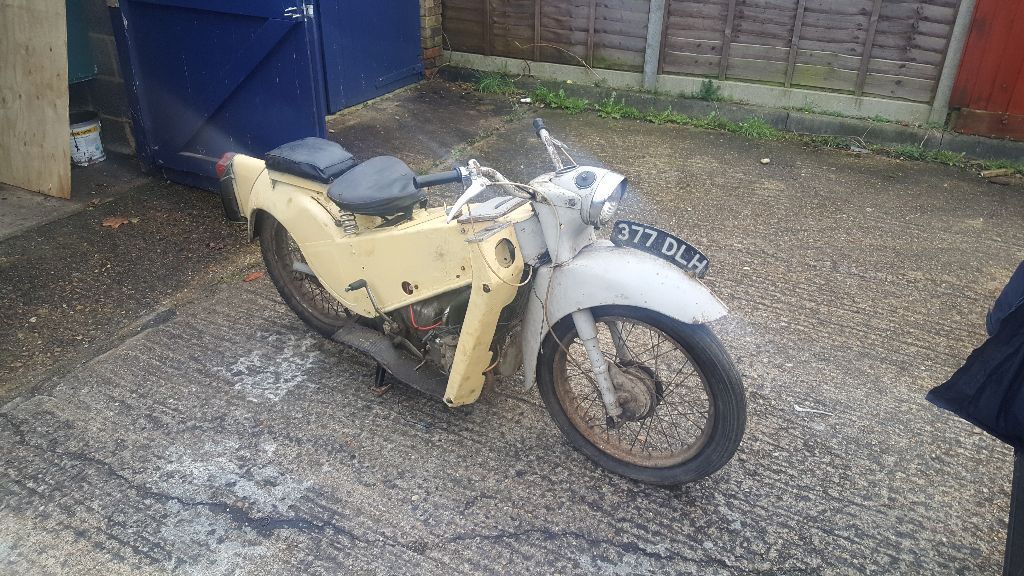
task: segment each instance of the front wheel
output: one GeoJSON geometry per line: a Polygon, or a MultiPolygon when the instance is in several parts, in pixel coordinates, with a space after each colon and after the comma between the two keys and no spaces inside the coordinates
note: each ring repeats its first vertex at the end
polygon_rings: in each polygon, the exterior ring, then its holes
{"type": "Polygon", "coordinates": [[[571,443],[596,463],[613,472],[650,484],[673,485],[695,481],[716,472],[732,458],[745,431],[746,403],[740,376],[721,343],[706,326],[685,323],[646,309],[623,306],[604,306],[591,309],[598,327],[598,336],[623,413],[617,423],[609,422],[589,359],[570,316],[558,321],[543,342],[537,370],[539,393],[556,423],[571,443]]]}

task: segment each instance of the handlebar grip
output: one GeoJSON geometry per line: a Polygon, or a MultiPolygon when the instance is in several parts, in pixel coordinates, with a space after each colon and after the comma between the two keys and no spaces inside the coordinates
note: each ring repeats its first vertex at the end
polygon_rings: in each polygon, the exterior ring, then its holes
{"type": "Polygon", "coordinates": [[[535,118],[533,122],[533,126],[538,136],[540,136],[540,132],[545,129],[545,125],[543,119],[539,118],[535,118]]]}
{"type": "Polygon", "coordinates": [[[462,181],[463,178],[461,170],[455,169],[454,170],[443,172],[413,177],[413,184],[416,189],[420,189],[433,186],[451,183],[457,183],[462,181]]]}

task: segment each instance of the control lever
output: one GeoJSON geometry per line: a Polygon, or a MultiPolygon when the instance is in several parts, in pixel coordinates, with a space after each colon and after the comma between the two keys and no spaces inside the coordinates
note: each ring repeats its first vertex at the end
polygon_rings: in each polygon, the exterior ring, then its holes
{"type": "MultiPolygon", "coordinates": [[[[552,137],[546,128],[543,119],[539,118],[534,118],[533,125],[538,137],[542,140],[555,167],[556,171],[564,169],[564,164],[559,153],[559,147],[562,148],[564,154],[564,145],[560,142],[552,137]]],[[[576,165],[572,158],[566,153],[571,163],[570,168],[576,165]]]]}
{"type": "Polygon", "coordinates": [[[455,202],[451,208],[446,219],[446,223],[449,223],[456,219],[461,209],[472,199],[493,182],[483,177],[475,177],[472,183],[455,202]]]}
{"type": "Polygon", "coordinates": [[[348,285],[345,290],[347,292],[351,292],[363,289],[365,290],[372,307],[378,315],[384,319],[386,323],[390,321],[388,317],[380,310],[371,292],[365,279],[359,279],[348,285]]]}

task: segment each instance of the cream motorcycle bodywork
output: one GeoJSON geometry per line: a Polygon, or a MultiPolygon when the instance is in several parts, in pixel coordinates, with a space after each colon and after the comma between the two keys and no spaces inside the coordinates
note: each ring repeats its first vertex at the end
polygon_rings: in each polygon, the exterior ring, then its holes
{"type": "Polygon", "coordinates": [[[339,208],[326,195],[326,185],[286,174],[269,171],[261,159],[238,155],[232,160],[235,194],[242,215],[248,218],[250,239],[255,235],[260,212],[270,214],[286,228],[299,247],[306,262],[326,290],[352,312],[370,319],[378,315],[364,289],[349,292],[344,289],[357,280],[365,279],[380,311],[387,313],[440,294],[470,285],[470,299],[444,396],[447,405],[458,406],[476,401],[484,383],[484,372],[492,362],[491,344],[501,310],[515,299],[524,270],[523,258],[516,258],[510,263],[498,246],[504,239],[515,245],[514,223],[529,219],[533,214],[528,203],[493,221],[447,223],[443,208],[415,210],[411,219],[392,227],[374,228],[380,221],[377,217],[355,216],[360,228],[357,234],[346,234],[338,224],[342,216],[339,208]]]}
{"type": "Polygon", "coordinates": [[[607,241],[596,241],[581,250],[572,260],[558,267],[543,265],[535,271],[530,298],[523,318],[522,335],[524,384],[531,387],[536,381],[536,366],[542,341],[552,325],[575,312],[605,305],[622,305],[648,309],[687,323],[706,323],[728,314],[726,306],[698,280],[687,275],[668,262],[639,251],[618,247],[607,241]]]}
{"type": "Polygon", "coordinates": [[[282,223],[296,241],[309,267],[328,291],[351,311],[370,319],[378,314],[364,291],[344,291],[355,280],[365,279],[381,311],[386,313],[465,286],[471,286],[470,299],[443,399],[450,407],[476,402],[484,382],[484,373],[493,362],[492,343],[501,311],[513,301],[520,290],[529,290],[521,331],[522,364],[525,385],[533,386],[541,343],[552,326],[563,318],[577,314],[602,305],[624,305],[648,309],[686,323],[706,323],[727,314],[726,308],[701,282],[659,258],[595,238],[595,228],[581,217],[581,208],[593,200],[568,184],[584,167],[542,175],[530,183],[538,199],[494,220],[448,222],[443,208],[415,210],[411,219],[393,227],[374,228],[380,221],[376,217],[356,216],[360,232],[347,235],[338,224],[343,213],[326,195],[326,185],[289,175],[267,171],[263,160],[237,155],[233,162],[235,195],[242,215],[248,217],[250,237],[254,235],[260,211],[268,213],[282,223]],[[496,249],[503,240],[511,242],[518,257],[510,264],[496,249]],[[526,265],[532,266],[532,281],[522,285],[526,265]]]}
{"type": "Polygon", "coordinates": [[[640,251],[616,246],[609,241],[596,239],[594,228],[580,220],[578,205],[586,205],[587,196],[573,192],[568,183],[574,179],[576,172],[544,174],[530,183],[533,188],[543,193],[547,203],[534,205],[537,217],[516,227],[523,237],[527,263],[537,262],[537,247],[531,252],[526,238],[537,236],[544,237],[543,247],[550,252],[550,262],[536,266],[522,323],[522,339],[524,384],[528,387],[536,383],[536,367],[541,345],[552,325],[574,313],[605,305],[622,305],[648,309],[687,323],[707,323],[728,314],[726,306],[698,280],[668,262],[640,251]]]}

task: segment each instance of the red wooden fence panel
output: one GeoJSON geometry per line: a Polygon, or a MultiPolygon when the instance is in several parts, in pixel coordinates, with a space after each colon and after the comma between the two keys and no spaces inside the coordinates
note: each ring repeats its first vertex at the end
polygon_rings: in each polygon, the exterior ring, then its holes
{"type": "Polygon", "coordinates": [[[950,102],[951,107],[960,107],[953,129],[970,134],[1024,140],[1024,3],[1019,0],[978,0],[960,68],[950,102]]]}

